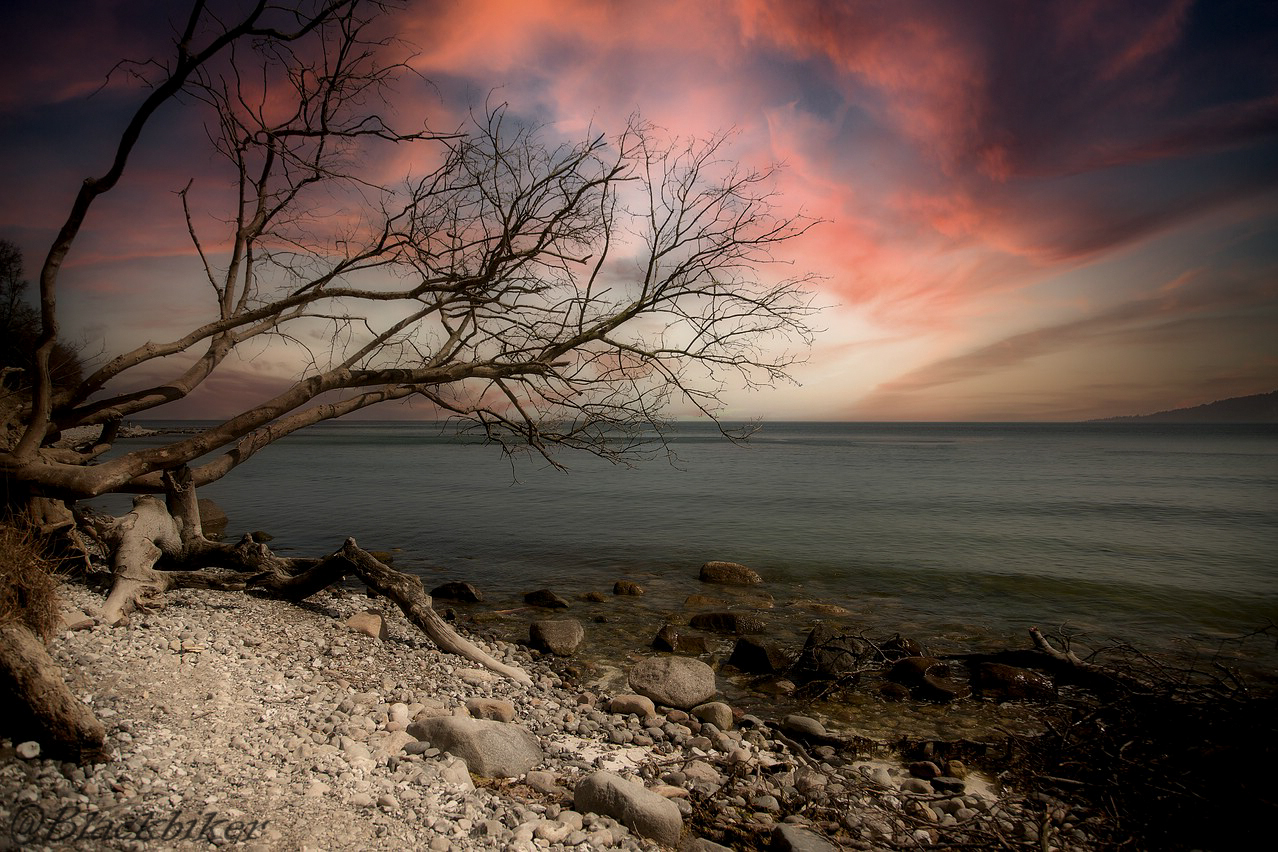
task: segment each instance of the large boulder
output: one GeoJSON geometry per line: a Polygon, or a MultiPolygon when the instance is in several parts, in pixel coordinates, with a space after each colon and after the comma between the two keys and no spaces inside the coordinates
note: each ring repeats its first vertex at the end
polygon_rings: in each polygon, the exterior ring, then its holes
{"type": "Polygon", "coordinates": [[[678,807],[671,801],[648,789],[640,781],[632,781],[607,771],[596,771],[579,782],[574,791],[574,810],[583,813],[595,813],[613,818],[635,833],[672,847],[678,844],[682,830],[682,817],[678,807]]]}
{"type": "Polygon", "coordinates": [[[430,595],[435,598],[466,602],[483,602],[484,598],[481,592],[470,583],[461,581],[443,583],[431,590],[430,595]]]}
{"type": "Polygon", "coordinates": [[[699,613],[690,618],[690,627],[711,632],[736,635],[753,634],[766,632],[766,623],[756,615],[730,611],[699,613]]]}
{"type": "Polygon", "coordinates": [[[645,659],[631,668],[628,678],[631,689],[640,694],[648,697],[658,704],[688,710],[713,698],[717,691],[715,672],[705,663],[691,657],[660,656],[645,659]]]}
{"type": "Polygon", "coordinates": [[[584,627],[580,621],[573,619],[563,619],[561,620],[540,620],[530,623],[530,644],[536,649],[549,652],[557,656],[570,656],[577,650],[584,638],[584,627]]]}
{"type": "Polygon", "coordinates": [[[975,674],[975,681],[978,689],[982,696],[999,702],[1011,700],[1050,701],[1056,699],[1056,688],[1054,682],[1045,675],[1026,669],[998,663],[985,662],[980,664],[975,674]]]}
{"type": "Polygon", "coordinates": [[[418,739],[429,742],[432,746],[464,760],[470,771],[482,777],[495,778],[518,777],[543,762],[544,755],[536,737],[524,728],[509,723],[454,716],[418,718],[408,727],[408,732],[418,739]]]}
{"type": "Polygon", "coordinates": [[[762,577],[752,569],[738,563],[723,561],[711,561],[705,563],[701,566],[699,579],[704,582],[733,585],[756,585],[762,583],[762,577]]]}

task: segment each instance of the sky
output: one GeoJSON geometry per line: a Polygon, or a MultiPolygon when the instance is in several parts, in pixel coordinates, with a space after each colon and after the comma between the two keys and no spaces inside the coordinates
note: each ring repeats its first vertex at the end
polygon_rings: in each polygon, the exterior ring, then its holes
{"type": "MultiPolygon", "coordinates": [[[[504,100],[515,114],[573,139],[589,128],[618,129],[635,113],[676,135],[701,136],[732,129],[732,155],[749,166],[783,165],[777,186],[783,206],[824,221],[785,251],[795,270],[816,272],[819,335],[793,387],[727,394],[727,416],[795,420],[1051,421],[1143,413],[1278,390],[1278,3],[1234,0],[1043,0],[704,0],[431,0],[411,3],[394,24],[422,79],[403,83],[401,110],[446,122],[467,105],[504,100]]],[[[0,236],[23,247],[32,278],[82,179],[107,168],[121,124],[142,95],[112,66],[164,49],[176,4],[135,0],[19,1],[0,37],[0,236]]],[[[140,148],[121,187],[91,215],[65,269],[61,307],[66,336],[124,346],[170,334],[199,314],[187,282],[199,278],[175,193],[193,177],[207,177],[210,161],[199,120],[188,110],[168,107],[140,148]]],[[[171,416],[225,416],[283,365],[260,352],[171,416]]]]}

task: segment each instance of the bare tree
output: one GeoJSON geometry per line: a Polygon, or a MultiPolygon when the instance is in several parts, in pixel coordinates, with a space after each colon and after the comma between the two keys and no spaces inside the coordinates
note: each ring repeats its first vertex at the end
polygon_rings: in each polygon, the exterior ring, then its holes
{"type": "Polygon", "coordinates": [[[221,477],[271,443],[301,428],[392,400],[417,396],[504,445],[543,453],[565,446],[624,460],[664,427],[663,414],[676,401],[715,417],[724,388],[767,385],[782,379],[809,341],[806,277],[765,276],[774,248],[808,229],[810,220],[776,214],[770,170],[747,170],[729,160],[726,136],[674,143],[637,118],[616,135],[592,132],[576,142],[555,142],[496,105],[447,134],[396,127],[391,117],[392,83],[408,72],[385,33],[386,4],[361,0],[304,1],[287,10],[263,1],[231,23],[196,2],[169,58],[129,67],[151,87],[124,132],[107,173],[85,181],[40,270],[40,335],[31,394],[14,416],[20,437],[0,454],[10,504],[27,509],[46,530],[71,526],[73,501],[110,492],[166,495],[165,504],[144,495],[128,518],[80,523],[115,548],[116,583],[105,612],[118,620],[140,596],[209,574],[154,570],[215,565],[240,571],[239,580],[300,597],[352,571],[371,583],[379,572],[352,543],[326,560],[285,560],[248,541],[230,547],[204,539],[195,507],[195,489],[221,477]],[[58,274],[98,199],[126,176],[134,150],[159,106],[206,110],[208,137],[227,168],[235,200],[222,233],[210,234],[189,183],[179,194],[208,303],[208,321],[171,340],[151,341],[112,356],[71,387],[54,385],[48,365],[58,332],[58,274]],[[265,342],[300,355],[299,375],[285,390],[208,429],[104,460],[122,418],[144,415],[190,393],[223,366],[229,354],[265,342]],[[414,150],[424,170],[390,184],[367,168],[385,147],[414,150]],[[62,430],[100,425],[101,437],[74,450],[52,446],[62,430]]]}

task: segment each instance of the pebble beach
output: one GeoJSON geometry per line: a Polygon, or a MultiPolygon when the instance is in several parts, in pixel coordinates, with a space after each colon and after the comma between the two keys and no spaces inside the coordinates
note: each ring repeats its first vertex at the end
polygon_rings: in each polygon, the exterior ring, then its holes
{"type": "Polygon", "coordinates": [[[133,614],[130,625],[112,628],[93,621],[102,593],[74,582],[62,587],[67,626],[49,645],[78,697],[91,706],[108,731],[111,762],[87,767],[45,759],[36,744],[0,741],[0,847],[31,849],[554,849],[880,849],[918,847],[999,837],[1045,849],[1091,849],[1085,815],[1024,798],[962,761],[919,761],[852,744],[814,719],[793,715],[771,720],[711,699],[690,711],[656,704],[640,694],[601,694],[562,679],[551,657],[510,642],[478,640],[494,657],[528,671],[534,683],[527,688],[439,651],[387,601],[336,588],[299,605],[237,593],[185,589],[167,595],[163,607],[133,614]],[[445,741],[445,728],[481,724],[501,739],[492,758],[445,741]]]}

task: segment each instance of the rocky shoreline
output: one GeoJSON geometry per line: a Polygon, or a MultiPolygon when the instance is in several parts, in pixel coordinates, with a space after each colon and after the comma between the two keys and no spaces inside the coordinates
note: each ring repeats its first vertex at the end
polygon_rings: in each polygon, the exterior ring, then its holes
{"type": "MultiPolygon", "coordinates": [[[[523,667],[535,682],[526,688],[439,651],[387,601],[336,588],[298,605],[236,593],[188,590],[168,594],[164,607],[135,615],[130,626],[111,629],[81,615],[102,605],[101,591],[70,582],[62,589],[69,625],[49,646],[79,696],[107,726],[113,761],[86,768],[41,758],[32,743],[0,743],[0,848],[193,849],[234,846],[257,850],[399,848],[430,849],[876,849],[995,844],[1064,850],[1096,848],[1088,815],[1045,796],[1022,797],[952,754],[903,755],[830,731],[809,717],[760,718],[716,700],[715,673],[694,658],[660,655],[646,659],[684,661],[705,667],[706,671],[666,673],[630,692],[597,693],[564,679],[562,661],[515,643],[479,640],[497,659],[523,667]],[[638,691],[664,696],[683,707],[660,706],[638,691]]],[[[631,670],[631,687],[644,679],[631,670]]]]}

